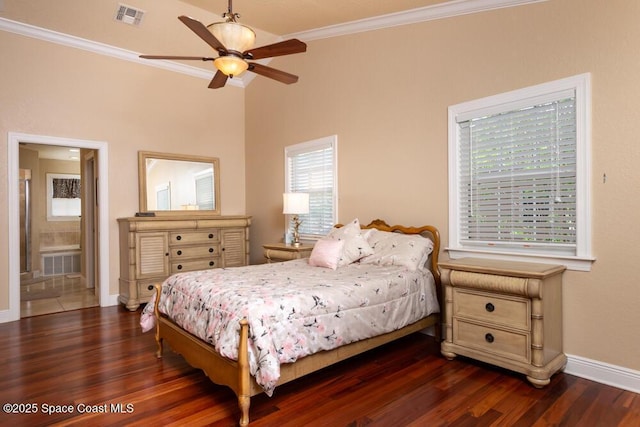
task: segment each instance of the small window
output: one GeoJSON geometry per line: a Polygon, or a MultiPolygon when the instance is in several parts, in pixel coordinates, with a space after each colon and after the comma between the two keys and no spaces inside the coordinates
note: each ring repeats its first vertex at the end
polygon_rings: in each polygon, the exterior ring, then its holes
{"type": "Polygon", "coordinates": [[[309,214],[299,215],[302,222],[299,229],[301,238],[318,238],[327,234],[336,222],[337,180],[337,135],[327,137],[290,146],[285,148],[285,192],[300,192],[309,194],[309,214]]]}
{"type": "Polygon", "coordinates": [[[74,174],[68,174],[46,173],[47,185],[47,221],[79,221],[81,214],[81,182],[80,175],[74,174]]]}
{"type": "Polygon", "coordinates": [[[199,210],[214,210],[215,190],[213,183],[213,169],[209,169],[196,175],[195,174],[196,200],[196,205],[199,210]]]}
{"type": "Polygon", "coordinates": [[[591,257],[590,241],[589,170],[590,144],[589,139],[589,74],[570,78],[453,106],[449,110],[449,129],[450,255],[454,257],[480,255],[491,257],[523,259],[534,256],[536,260],[567,264],[572,269],[590,269],[591,257]]]}

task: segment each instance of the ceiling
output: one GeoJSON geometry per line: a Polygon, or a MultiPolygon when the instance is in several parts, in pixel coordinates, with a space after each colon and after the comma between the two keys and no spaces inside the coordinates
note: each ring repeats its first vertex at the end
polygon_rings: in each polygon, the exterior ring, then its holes
{"type": "Polygon", "coordinates": [[[34,151],[39,153],[38,157],[41,159],[50,159],[71,161],[75,161],[79,162],[79,149],[72,147],[27,143],[20,143],[20,147],[34,151]]]}
{"type": "MultiPolygon", "coordinates": [[[[158,54],[193,54],[208,53],[208,48],[178,21],[177,17],[183,13],[207,23],[223,20],[220,15],[228,9],[228,0],[104,0],[90,2],[79,0],[0,0],[0,17],[92,41],[122,48],[135,52],[158,54]],[[114,22],[114,12],[120,5],[125,5],[144,11],[145,15],[139,29],[114,22]]],[[[464,3],[470,0],[243,0],[235,0],[232,10],[240,15],[240,22],[253,28],[261,39],[260,45],[278,41],[280,37],[310,32],[319,29],[374,18],[379,18],[410,10],[451,3],[464,3]]],[[[69,152],[69,147],[62,147],[31,144],[23,148],[39,151],[42,158],[69,160],[75,154],[69,152]]],[[[203,68],[210,68],[210,64],[191,64],[203,68]]]]}
{"type": "MultiPolygon", "coordinates": [[[[236,0],[233,4],[233,11],[240,14],[240,21],[248,26],[255,27],[275,35],[284,35],[306,31],[363,19],[375,17],[447,2],[446,0],[302,0],[236,0]]],[[[218,15],[228,10],[228,0],[181,0],[181,1],[218,15]]]]}

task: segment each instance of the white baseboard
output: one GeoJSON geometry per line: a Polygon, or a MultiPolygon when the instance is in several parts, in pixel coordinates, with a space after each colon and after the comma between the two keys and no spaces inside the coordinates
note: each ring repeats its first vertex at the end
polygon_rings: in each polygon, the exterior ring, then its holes
{"type": "Polygon", "coordinates": [[[100,300],[100,306],[103,307],[115,306],[119,304],[118,298],[119,294],[112,294],[108,295],[108,299],[105,301],[100,300]]]}
{"type": "Polygon", "coordinates": [[[573,355],[567,355],[567,364],[564,371],[566,373],[625,390],[640,394],[640,371],[637,371],[622,367],[573,355]]]}
{"type": "Polygon", "coordinates": [[[10,310],[0,310],[0,323],[7,323],[13,321],[19,320],[19,313],[17,320],[15,317],[15,313],[10,310]]]}
{"type": "MultiPolygon", "coordinates": [[[[567,363],[563,372],[572,375],[610,386],[640,394],[640,371],[638,371],[574,355],[567,355],[567,363]]],[[[433,327],[421,330],[420,332],[434,337],[434,332],[433,327]]]]}

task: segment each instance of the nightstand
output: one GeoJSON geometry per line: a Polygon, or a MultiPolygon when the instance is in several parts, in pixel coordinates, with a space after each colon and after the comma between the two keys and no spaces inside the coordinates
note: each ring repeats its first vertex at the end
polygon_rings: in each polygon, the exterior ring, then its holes
{"type": "Polygon", "coordinates": [[[275,262],[287,261],[296,259],[307,258],[309,257],[314,245],[302,244],[298,247],[294,247],[293,245],[288,245],[284,243],[275,243],[273,244],[267,244],[263,245],[264,255],[268,263],[275,262]]]}
{"type": "Polygon", "coordinates": [[[441,346],[441,353],[449,360],[461,355],[525,374],[532,384],[539,388],[548,384],[552,375],[564,368],[567,360],[562,347],[562,276],[565,266],[466,258],[439,263],[445,295],[444,317],[446,337],[441,346]]]}

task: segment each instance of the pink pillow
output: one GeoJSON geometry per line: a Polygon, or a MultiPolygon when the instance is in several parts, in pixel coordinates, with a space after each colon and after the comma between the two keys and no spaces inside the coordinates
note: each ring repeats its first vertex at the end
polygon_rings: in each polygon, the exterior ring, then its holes
{"type": "Polygon", "coordinates": [[[338,267],[338,263],[341,256],[344,245],[344,240],[339,240],[319,239],[316,243],[311,253],[308,263],[313,266],[324,267],[330,268],[334,270],[338,267]]]}

